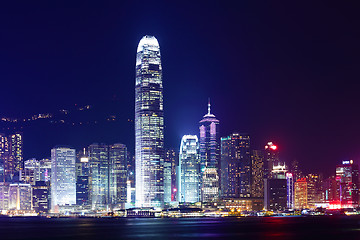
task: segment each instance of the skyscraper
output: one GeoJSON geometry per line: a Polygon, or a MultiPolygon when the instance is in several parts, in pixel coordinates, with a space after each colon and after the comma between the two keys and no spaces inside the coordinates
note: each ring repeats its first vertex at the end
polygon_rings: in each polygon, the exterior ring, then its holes
{"type": "Polygon", "coordinates": [[[9,185],[9,209],[12,210],[31,210],[32,208],[32,188],[30,184],[16,183],[9,185]]]}
{"type": "Polygon", "coordinates": [[[359,207],[359,166],[352,161],[354,160],[346,160],[348,161],[343,161],[341,165],[337,165],[336,170],[336,180],[338,183],[340,196],[339,196],[341,207],[343,208],[359,207]]]}
{"type": "Polygon", "coordinates": [[[196,135],[183,135],[181,142],[179,158],[179,181],[178,179],[179,187],[178,185],[179,202],[192,203],[200,201],[200,169],[199,148],[199,144],[198,139],[196,135]]]}
{"type": "Polygon", "coordinates": [[[164,200],[163,177],[164,151],[164,124],[163,101],[162,68],[160,54],[160,48],[157,39],[153,36],[144,36],[140,41],[137,48],[136,67],[135,100],[135,140],[136,174],[136,207],[158,207],[163,206],[164,200]]]}
{"type": "Polygon", "coordinates": [[[308,207],[308,191],[307,182],[306,178],[300,178],[302,179],[298,179],[294,184],[294,190],[295,194],[294,197],[294,201],[295,209],[303,209],[308,207]]]}
{"type": "Polygon", "coordinates": [[[200,161],[202,177],[201,176],[202,186],[202,201],[207,202],[216,201],[219,197],[219,190],[220,184],[219,180],[220,176],[220,170],[219,162],[220,154],[219,121],[211,112],[211,106],[209,100],[208,107],[208,112],[199,123],[200,137],[199,144],[200,142],[200,161]]]}
{"type": "Polygon", "coordinates": [[[179,160],[178,152],[173,149],[168,149],[165,154],[164,169],[164,199],[165,203],[168,203],[172,201],[177,201],[177,190],[178,192],[177,185],[177,175],[179,160]]]}
{"type": "Polygon", "coordinates": [[[76,170],[76,204],[79,206],[85,206],[89,205],[90,201],[90,194],[89,187],[90,183],[89,180],[90,166],[88,154],[85,149],[85,147],[83,151],[79,151],[77,155],[76,170]]]}
{"type": "Polygon", "coordinates": [[[264,178],[272,178],[272,171],[274,164],[278,164],[279,162],[279,156],[278,147],[271,142],[268,142],[266,146],[265,147],[265,151],[264,174],[264,178]]]}
{"type": "Polygon", "coordinates": [[[251,167],[250,144],[250,136],[247,134],[242,134],[234,133],[229,136],[221,138],[221,187],[222,197],[227,198],[237,198],[250,197],[251,188],[250,190],[251,173],[250,171],[251,167]]]}
{"type": "Polygon", "coordinates": [[[109,180],[110,202],[113,207],[117,207],[124,208],[127,200],[127,147],[123,144],[118,143],[109,146],[109,180]]]}
{"type": "Polygon", "coordinates": [[[293,174],[288,172],[287,174],[286,172],[287,188],[287,208],[292,209],[294,208],[294,181],[293,174]]]}
{"type": "Polygon", "coordinates": [[[72,205],[76,204],[76,189],[75,166],[76,157],[75,154],[75,149],[70,148],[66,147],[56,147],[51,150],[51,211],[58,211],[57,206],[72,205]]]}
{"type": "Polygon", "coordinates": [[[252,197],[257,197],[262,198],[264,195],[264,151],[262,150],[253,150],[252,159],[252,182],[251,186],[252,190],[251,195],[252,193],[252,197]]]}
{"type": "Polygon", "coordinates": [[[15,167],[15,171],[19,172],[22,168],[23,169],[23,146],[23,134],[19,132],[12,134],[9,137],[10,140],[11,138],[11,142],[10,146],[11,146],[10,150],[11,154],[14,158],[15,167]]]}
{"type": "Polygon", "coordinates": [[[91,195],[90,197],[91,199],[92,209],[106,209],[109,202],[109,165],[108,146],[104,144],[100,144],[94,143],[88,147],[90,167],[89,180],[89,185],[91,195]]]}

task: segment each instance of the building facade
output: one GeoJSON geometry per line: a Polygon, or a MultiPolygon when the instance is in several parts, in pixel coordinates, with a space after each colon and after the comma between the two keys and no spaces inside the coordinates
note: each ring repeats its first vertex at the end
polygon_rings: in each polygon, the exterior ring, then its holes
{"type": "Polygon", "coordinates": [[[199,123],[200,137],[199,141],[200,145],[200,167],[202,176],[201,177],[201,183],[202,187],[201,200],[204,202],[210,202],[219,200],[220,176],[220,148],[219,125],[219,121],[211,112],[211,106],[209,101],[208,106],[208,112],[199,123]]]}
{"type": "Polygon", "coordinates": [[[163,98],[162,69],[159,44],[157,40],[154,36],[144,36],[140,41],[137,48],[136,65],[135,102],[135,144],[136,178],[136,207],[161,207],[164,203],[164,184],[163,180],[164,150],[164,123],[163,98]]]}
{"type": "Polygon", "coordinates": [[[251,194],[251,163],[250,140],[250,136],[247,134],[242,134],[234,133],[227,137],[221,138],[221,194],[223,198],[249,198],[251,194]]]}
{"type": "Polygon", "coordinates": [[[252,153],[252,166],[251,170],[252,176],[251,193],[252,197],[259,198],[263,198],[264,196],[264,151],[262,150],[253,150],[252,153]]]}
{"type": "Polygon", "coordinates": [[[273,142],[269,142],[265,145],[264,158],[265,158],[264,165],[264,178],[266,178],[270,179],[274,176],[272,176],[272,172],[273,166],[278,164],[279,162],[279,153],[278,148],[273,142]]]}
{"type": "Polygon", "coordinates": [[[353,162],[353,160],[346,160],[348,161],[343,161],[341,165],[337,165],[336,170],[336,180],[338,183],[340,196],[339,197],[340,203],[342,208],[346,208],[357,207],[359,206],[359,169],[358,165],[353,162]]]}
{"type": "Polygon", "coordinates": [[[294,184],[295,195],[294,202],[295,209],[303,209],[308,208],[308,187],[306,178],[300,178],[302,179],[298,179],[294,184]]]}
{"type": "Polygon", "coordinates": [[[88,147],[89,160],[90,164],[89,183],[89,188],[92,207],[93,210],[102,210],[107,208],[109,203],[109,163],[108,146],[104,144],[100,144],[94,143],[88,147]]]}
{"type": "Polygon", "coordinates": [[[199,143],[197,135],[183,135],[181,142],[179,158],[179,175],[178,184],[179,182],[178,190],[179,202],[186,203],[194,203],[200,201],[200,168],[199,147],[199,143]]]}
{"type": "Polygon", "coordinates": [[[75,153],[75,149],[67,147],[56,147],[51,150],[51,209],[54,213],[58,211],[58,207],[68,205],[76,205],[76,188],[75,165],[76,157],[75,153]]]}
{"type": "Polygon", "coordinates": [[[123,144],[118,143],[109,146],[109,177],[110,183],[109,181],[110,201],[112,207],[121,208],[123,209],[127,200],[127,147],[123,144]]]}
{"type": "Polygon", "coordinates": [[[32,210],[32,188],[30,184],[16,183],[14,183],[9,185],[9,210],[17,210],[28,211],[32,210]]]}

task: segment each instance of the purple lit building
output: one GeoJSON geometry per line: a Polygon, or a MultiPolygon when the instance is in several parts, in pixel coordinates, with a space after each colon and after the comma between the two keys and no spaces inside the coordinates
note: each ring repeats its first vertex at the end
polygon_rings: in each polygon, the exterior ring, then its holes
{"type": "Polygon", "coordinates": [[[210,202],[215,201],[219,198],[220,176],[220,168],[219,164],[220,154],[219,121],[215,116],[216,115],[211,114],[210,110],[211,105],[209,100],[208,107],[208,112],[199,123],[201,124],[199,128],[200,132],[200,163],[202,187],[202,196],[201,198],[203,202],[210,202]]]}

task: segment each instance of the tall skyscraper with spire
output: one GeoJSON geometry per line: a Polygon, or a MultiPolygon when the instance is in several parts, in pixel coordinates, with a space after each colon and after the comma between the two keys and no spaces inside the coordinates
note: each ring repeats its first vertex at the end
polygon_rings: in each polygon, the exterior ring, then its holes
{"type": "Polygon", "coordinates": [[[199,123],[200,125],[199,129],[200,131],[200,156],[202,179],[201,177],[202,185],[202,202],[209,202],[216,201],[219,197],[220,178],[219,165],[220,152],[219,135],[219,121],[211,112],[211,105],[209,99],[208,106],[208,112],[199,123]]]}
{"type": "Polygon", "coordinates": [[[164,202],[164,183],[163,176],[164,154],[164,124],[163,101],[162,68],[161,63],[159,43],[154,36],[144,36],[140,41],[137,48],[136,69],[135,100],[135,149],[136,181],[136,207],[161,207],[164,202]]]}

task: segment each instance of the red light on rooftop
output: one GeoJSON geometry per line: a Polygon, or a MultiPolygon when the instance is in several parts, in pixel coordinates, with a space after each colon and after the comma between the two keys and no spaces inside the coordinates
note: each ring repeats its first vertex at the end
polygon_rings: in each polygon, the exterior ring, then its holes
{"type": "Polygon", "coordinates": [[[273,150],[276,150],[277,148],[277,146],[275,145],[273,145],[269,147],[273,150]]]}

